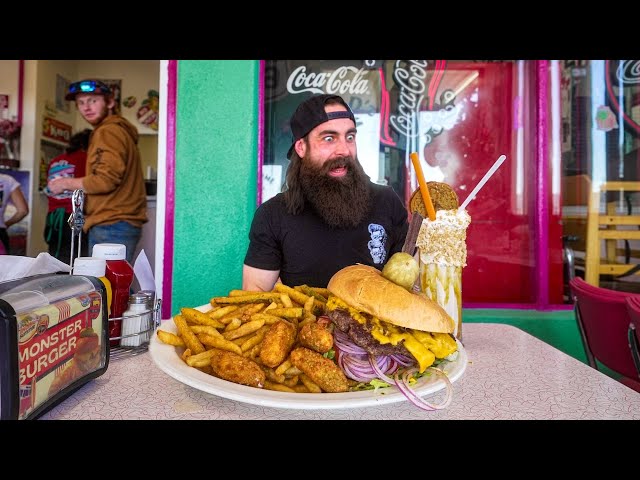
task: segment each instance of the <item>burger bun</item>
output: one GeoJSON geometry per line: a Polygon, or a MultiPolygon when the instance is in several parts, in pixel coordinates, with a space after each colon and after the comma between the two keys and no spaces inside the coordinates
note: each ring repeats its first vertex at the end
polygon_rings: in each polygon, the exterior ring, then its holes
{"type": "Polygon", "coordinates": [[[453,320],[442,307],[423,294],[411,292],[383,277],[380,271],[373,267],[360,264],[355,264],[344,268],[335,273],[329,282],[327,287],[331,294],[336,296],[358,311],[365,312],[387,322],[402,327],[429,332],[454,333],[455,325],[453,320]]]}

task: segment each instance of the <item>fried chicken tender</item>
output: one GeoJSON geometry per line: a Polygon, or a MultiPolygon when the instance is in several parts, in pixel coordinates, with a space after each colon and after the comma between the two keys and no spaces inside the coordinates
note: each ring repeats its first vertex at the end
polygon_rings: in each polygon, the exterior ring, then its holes
{"type": "Polygon", "coordinates": [[[265,335],[262,343],[262,347],[260,351],[260,358],[263,364],[269,367],[275,368],[279,365],[286,359],[294,344],[296,339],[296,328],[290,323],[284,320],[281,320],[274,323],[270,328],[265,335]]]}
{"type": "MultiPolygon", "coordinates": [[[[457,209],[459,205],[459,201],[456,193],[448,184],[440,182],[430,181],[427,184],[429,192],[435,211],[457,209]]],[[[426,219],[428,215],[419,188],[413,192],[410,201],[410,210],[413,212],[417,212],[426,219]]]]}
{"type": "Polygon", "coordinates": [[[317,323],[308,323],[302,327],[299,333],[299,340],[301,345],[320,353],[326,353],[333,347],[333,336],[329,330],[322,325],[317,323]]]}
{"type": "Polygon", "coordinates": [[[292,363],[306,375],[324,391],[329,393],[344,392],[348,391],[348,382],[346,377],[340,368],[332,361],[326,358],[314,351],[304,347],[299,347],[292,351],[290,357],[292,363]]]}
{"type": "Polygon", "coordinates": [[[258,364],[251,360],[235,353],[214,348],[215,352],[211,358],[211,366],[215,375],[223,379],[236,383],[260,388],[264,388],[265,374],[258,364]]]}

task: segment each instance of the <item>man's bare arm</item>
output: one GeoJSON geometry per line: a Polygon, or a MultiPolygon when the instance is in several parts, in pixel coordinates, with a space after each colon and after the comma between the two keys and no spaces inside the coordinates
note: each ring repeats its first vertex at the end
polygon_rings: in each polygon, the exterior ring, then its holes
{"type": "Polygon", "coordinates": [[[259,269],[243,264],[243,277],[242,288],[243,290],[262,291],[271,291],[273,288],[279,277],[279,270],[272,271],[259,269]]]}
{"type": "Polygon", "coordinates": [[[15,207],[16,211],[13,216],[5,221],[5,224],[7,228],[17,223],[25,217],[29,213],[29,209],[25,196],[20,188],[16,188],[11,193],[9,198],[15,207]]]}

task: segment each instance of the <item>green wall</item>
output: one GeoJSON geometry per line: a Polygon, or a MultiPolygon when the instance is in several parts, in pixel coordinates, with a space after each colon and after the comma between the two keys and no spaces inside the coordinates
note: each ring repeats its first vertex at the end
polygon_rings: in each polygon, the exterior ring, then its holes
{"type": "Polygon", "coordinates": [[[256,205],[258,133],[258,106],[259,61],[178,61],[177,85],[174,250],[172,301],[172,314],[178,313],[181,307],[206,304],[211,297],[226,295],[229,290],[241,287],[242,266],[248,243],[247,235],[256,205]]]}

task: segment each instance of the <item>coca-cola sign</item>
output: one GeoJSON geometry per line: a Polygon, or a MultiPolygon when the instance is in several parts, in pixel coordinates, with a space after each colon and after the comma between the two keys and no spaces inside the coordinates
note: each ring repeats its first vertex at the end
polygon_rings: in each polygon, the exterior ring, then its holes
{"type": "Polygon", "coordinates": [[[624,120],[626,127],[640,134],[640,60],[605,60],[606,78],[606,86],[610,103],[616,116],[621,115],[624,120]]]}
{"type": "Polygon", "coordinates": [[[428,62],[424,60],[395,60],[393,72],[393,78],[399,90],[396,113],[389,116],[388,122],[392,129],[398,133],[408,138],[424,137],[427,144],[431,142],[434,136],[439,135],[443,130],[452,128],[457,118],[458,110],[453,104],[456,95],[450,90],[446,90],[440,94],[440,102],[435,104],[435,96],[444,73],[446,62],[437,60],[429,82],[427,84],[427,72],[428,62]]]}
{"type": "Polygon", "coordinates": [[[352,66],[343,66],[339,67],[332,72],[308,72],[306,66],[300,66],[291,73],[287,81],[287,91],[292,94],[296,94],[307,92],[318,94],[363,95],[369,92],[368,77],[369,71],[362,68],[359,69],[352,66]]]}
{"type": "Polygon", "coordinates": [[[640,61],[636,60],[620,60],[616,72],[616,76],[620,83],[621,84],[636,84],[640,83],[640,61]]]}
{"type": "Polygon", "coordinates": [[[446,60],[434,60],[432,66],[428,60],[394,60],[390,71],[393,81],[390,89],[386,87],[384,61],[365,61],[358,65],[340,65],[332,62],[300,65],[292,65],[289,70],[286,63],[271,65],[266,76],[272,96],[272,100],[281,95],[295,95],[303,93],[316,94],[334,94],[341,95],[350,102],[352,109],[360,115],[376,113],[380,113],[380,142],[385,145],[396,146],[396,142],[390,135],[391,130],[407,138],[425,137],[429,144],[434,137],[455,124],[459,111],[454,105],[455,95],[450,89],[440,90],[441,83],[446,71],[446,60]],[[277,94],[277,85],[285,87],[277,94]],[[396,104],[391,108],[392,97],[396,104]],[[278,76],[286,81],[278,80],[278,76]]]}
{"type": "Polygon", "coordinates": [[[393,77],[399,89],[397,114],[390,116],[389,121],[392,128],[397,132],[408,137],[415,137],[419,133],[413,128],[414,118],[418,113],[421,105],[425,97],[424,92],[426,88],[425,80],[427,75],[426,72],[427,62],[424,60],[397,60],[394,65],[393,77]]]}

